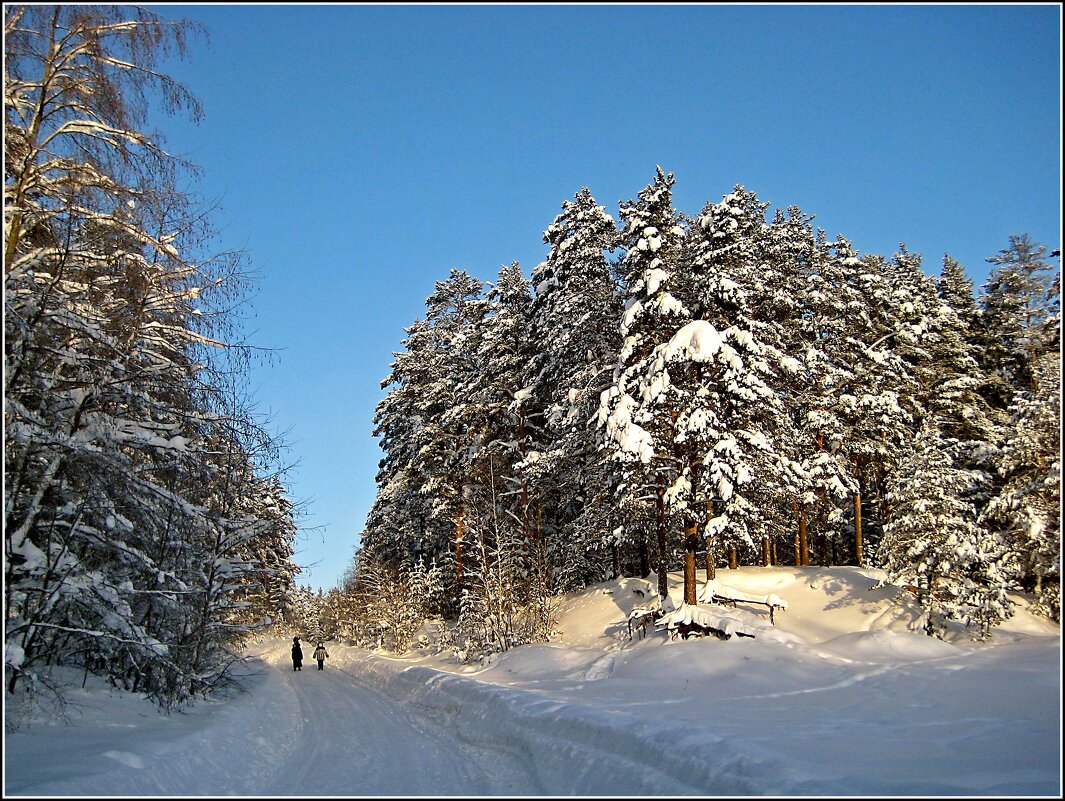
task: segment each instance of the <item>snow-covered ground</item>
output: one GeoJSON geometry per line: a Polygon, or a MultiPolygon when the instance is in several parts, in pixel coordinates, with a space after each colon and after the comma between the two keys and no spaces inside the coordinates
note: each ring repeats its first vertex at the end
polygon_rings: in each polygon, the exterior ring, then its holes
{"type": "MultiPolygon", "coordinates": [[[[913,612],[892,602],[900,590],[890,586],[875,588],[878,572],[848,568],[752,568],[719,571],[719,584],[750,596],[777,595],[789,605],[770,626],[766,608],[742,603],[726,611],[756,638],[671,640],[662,632],[629,641],[626,617],[653,597],[654,583],[636,578],[606,583],[562,601],[557,642],[515,649],[479,666],[462,665],[452,656],[424,651],[399,658],[332,644],[326,670],[291,671],[285,642],[262,645],[248,668],[248,692],[165,718],[141,701],[94,689],[72,691],[74,726],[38,720],[10,729],[18,710],[6,708],[5,789],[6,795],[648,795],[1059,795],[1061,790],[1061,644],[1059,627],[1019,609],[988,644],[938,641],[909,630],[913,612]]],[[[680,600],[679,576],[673,576],[673,599],[680,600]]]]}

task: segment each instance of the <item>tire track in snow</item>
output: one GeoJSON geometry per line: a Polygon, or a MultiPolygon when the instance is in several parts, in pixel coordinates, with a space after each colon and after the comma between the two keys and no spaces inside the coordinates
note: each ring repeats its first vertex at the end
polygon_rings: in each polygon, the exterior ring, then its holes
{"type": "Polygon", "coordinates": [[[298,708],[291,731],[275,733],[275,738],[291,741],[284,759],[268,777],[261,777],[252,785],[259,793],[277,795],[474,795],[528,792],[536,788],[535,780],[519,755],[512,755],[501,749],[473,748],[450,732],[409,714],[402,704],[377,692],[353,672],[332,666],[318,672],[317,666],[295,673],[283,652],[279,651],[266,655],[272,675],[261,691],[292,693],[298,708]]]}

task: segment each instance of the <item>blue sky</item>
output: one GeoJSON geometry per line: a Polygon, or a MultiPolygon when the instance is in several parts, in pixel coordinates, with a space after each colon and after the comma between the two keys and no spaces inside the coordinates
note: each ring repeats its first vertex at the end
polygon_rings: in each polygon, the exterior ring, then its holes
{"type": "Polygon", "coordinates": [[[776,207],[799,206],[833,237],[842,232],[861,251],[891,255],[901,242],[923,256],[926,269],[937,274],[945,251],[960,260],[979,287],[988,275],[985,259],[1007,246],[1009,234],[1025,232],[1051,248],[1061,245],[1061,11],[1054,5],[883,6],[715,5],[638,6],[302,5],[147,6],[167,18],[187,18],[205,24],[211,41],[195,43],[187,60],[166,67],[203,101],[207,117],[197,125],[164,116],[156,121],[170,148],[204,168],[199,192],[220,206],[213,218],[226,248],[245,248],[259,279],[245,322],[252,343],[279,350],[273,364],[255,369],[251,384],[260,409],[290,444],[292,495],[308,503],[297,555],[306,585],[329,588],[348,566],[374,496],[379,448],[371,433],[373,411],[405,326],[424,313],[424,300],[454,266],[491,282],[501,266],[518,259],[526,274],[547,254],[541,236],[564,202],[585,185],[616,218],[618,200],[633,198],[660,166],[676,173],[675,207],[692,215],[740,183],[776,207]]]}

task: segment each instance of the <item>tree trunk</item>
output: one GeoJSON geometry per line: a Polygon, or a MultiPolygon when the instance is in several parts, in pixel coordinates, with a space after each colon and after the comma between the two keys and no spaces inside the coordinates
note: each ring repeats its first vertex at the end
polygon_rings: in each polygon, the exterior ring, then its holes
{"type": "Polygon", "coordinates": [[[684,604],[697,604],[696,575],[696,552],[699,542],[699,527],[697,523],[693,523],[685,528],[684,586],[684,604]]]}
{"type": "Polygon", "coordinates": [[[730,544],[727,549],[728,557],[728,566],[730,570],[734,570],[738,569],[738,560],[737,551],[734,545],[730,544]]]}
{"type": "MultiPolygon", "coordinates": [[[[706,579],[708,582],[712,580],[716,577],[716,545],[715,538],[711,535],[705,536],[706,554],[706,579]]],[[[708,502],[706,508],[706,512],[707,524],[713,515],[712,506],[712,502],[708,502]]]]}
{"type": "Polygon", "coordinates": [[[651,571],[650,566],[650,560],[648,550],[648,543],[645,538],[640,540],[639,547],[640,577],[646,579],[649,575],[651,571]]]}
{"type": "Polygon", "coordinates": [[[827,567],[831,565],[829,550],[830,545],[823,515],[818,518],[819,557],[820,566],[827,567]]]}
{"type": "Polygon", "coordinates": [[[865,562],[865,554],[864,543],[862,539],[862,470],[858,468],[857,461],[854,464],[854,475],[858,480],[858,488],[854,495],[854,558],[859,568],[863,567],[865,562]]]}
{"type": "MultiPolygon", "coordinates": [[[[793,562],[795,566],[801,566],[801,555],[802,551],[800,539],[800,528],[798,525],[793,534],[793,562]]],[[[798,512],[798,505],[794,500],[792,504],[793,512],[798,520],[799,517],[798,512]]]]}
{"type": "MultiPolygon", "coordinates": [[[[528,550],[532,534],[531,530],[528,485],[527,477],[523,471],[520,481],[520,498],[522,533],[522,539],[525,549],[528,550]]],[[[527,454],[526,429],[524,408],[520,408],[517,433],[520,459],[524,459],[527,454]]]]}
{"type": "Polygon", "coordinates": [[[656,499],[656,529],[658,552],[657,566],[658,578],[658,591],[660,598],[664,599],[668,594],[667,557],[666,526],[664,504],[664,496],[665,490],[663,478],[659,474],[657,478],[656,499]]]}
{"type": "Polygon", "coordinates": [[[460,505],[456,511],[455,534],[456,585],[460,594],[463,588],[463,544],[464,522],[464,508],[460,505]]]}
{"type": "Polygon", "coordinates": [[[807,566],[810,564],[809,553],[809,546],[807,528],[807,522],[805,513],[800,513],[798,531],[798,542],[799,546],[798,563],[802,566],[807,566]]]}

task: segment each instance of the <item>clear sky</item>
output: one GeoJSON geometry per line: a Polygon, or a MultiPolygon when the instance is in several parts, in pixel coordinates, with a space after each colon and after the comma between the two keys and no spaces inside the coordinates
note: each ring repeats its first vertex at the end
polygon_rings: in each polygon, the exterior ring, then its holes
{"type": "Polygon", "coordinates": [[[244,248],[259,276],[246,327],[252,343],[279,350],[272,366],[256,368],[251,385],[260,408],[290,443],[292,495],[308,503],[297,555],[305,585],[331,588],[349,563],[373,499],[380,450],[371,433],[373,412],[404,328],[424,313],[424,300],[454,266],[491,282],[501,266],[518,259],[526,275],[547,253],[541,236],[564,202],[585,185],[611,213],[653,179],[656,164],[676,174],[674,207],[693,215],[740,183],[776,208],[796,204],[833,238],[841,232],[861,251],[891,255],[901,242],[924,257],[925,270],[937,274],[945,251],[960,261],[979,287],[987,277],[986,258],[1007,247],[1009,234],[1024,233],[1053,248],[1061,245],[1061,12],[1058,4],[925,6],[675,5],[368,6],[370,5],[148,5],[165,17],[203,22],[211,39],[195,44],[188,59],[167,67],[203,101],[207,117],[198,125],[161,117],[157,123],[171,149],[204,168],[200,193],[221,205],[213,218],[225,247],[244,248]]]}

